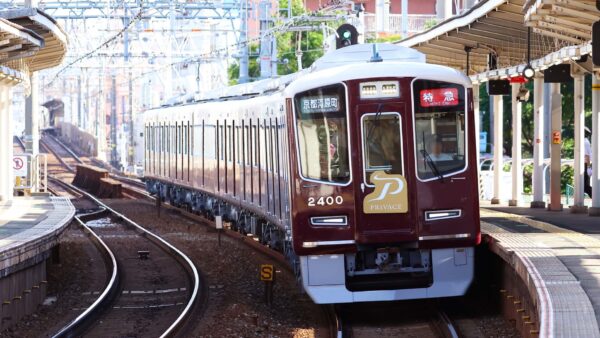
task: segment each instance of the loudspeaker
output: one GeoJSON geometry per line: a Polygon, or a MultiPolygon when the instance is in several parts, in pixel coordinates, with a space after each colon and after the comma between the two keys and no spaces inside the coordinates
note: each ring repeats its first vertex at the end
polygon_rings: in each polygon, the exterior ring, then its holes
{"type": "Polygon", "coordinates": [[[508,80],[490,80],[487,84],[488,95],[510,95],[511,93],[511,86],[508,80]]]}
{"type": "Polygon", "coordinates": [[[570,64],[561,64],[555,65],[550,67],[544,71],[544,83],[560,83],[569,82],[572,78],[570,72],[570,68],[571,70],[570,64]]]}

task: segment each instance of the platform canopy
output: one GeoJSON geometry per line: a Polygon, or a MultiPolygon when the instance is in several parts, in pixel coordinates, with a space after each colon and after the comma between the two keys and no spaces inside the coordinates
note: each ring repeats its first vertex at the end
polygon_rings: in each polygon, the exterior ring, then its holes
{"type": "MultiPolygon", "coordinates": [[[[465,13],[453,17],[428,30],[398,42],[401,45],[414,48],[426,54],[428,62],[449,66],[464,71],[467,66],[467,49],[469,53],[469,74],[473,81],[477,82],[518,75],[527,63],[528,31],[527,26],[532,25],[530,59],[533,67],[542,70],[552,65],[577,59],[591,51],[588,44],[589,40],[579,34],[548,34],[548,27],[544,30],[526,21],[526,15],[538,8],[544,13],[548,5],[539,5],[543,3],[578,3],[587,5],[591,1],[557,0],[534,1],[518,0],[482,0],[465,13]],[[497,59],[497,69],[490,71],[488,65],[488,55],[494,55],[497,59]]],[[[573,24],[585,24],[583,19],[571,18],[573,24]]],[[[598,11],[591,14],[598,19],[598,11]]],[[[540,22],[545,20],[541,17],[540,22]]]]}
{"type": "Polygon", "coordinates": [[[5,81],[14,82],[19,82],[24,79],[23,67],[20,67],[18,63],[21,59],[32,56],[44,46],[44,39],[33,31],[4,19],[0,18],[0,81],[4,83],[5,81]]]}
{"type": "Polygon", "coordinates": [[[531,0],[526,5],[525,20],[528,26],[531,26],[535,32],[548,36],[568,41],[576,45],[584,44],[591,40],[591,28],[593,23],[600,19],[600,13],[596,7],[596,0],[531,0]]]}
{"type": "Polygon", "coordinates": [[[55,20],[39,9],[33,8],[17,8],[15,9],[9,9],[0,11],[0,17],[9,20],[14,23],[30,30],[42,37],[44,41],[42,48],[33,56],[24,60],[32,72],[56,66],[61,63],[66,53],[68,39],[65,33],[55,20]]]}

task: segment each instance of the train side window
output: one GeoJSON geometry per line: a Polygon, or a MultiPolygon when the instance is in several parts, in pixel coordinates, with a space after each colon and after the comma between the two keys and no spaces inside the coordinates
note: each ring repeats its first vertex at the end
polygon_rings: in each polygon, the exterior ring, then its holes
{"type": "Polygon", "coordinates": [[[253,151],[254,155],[253,157],[254,159],[253,164],[254,168],[259,166],[259,139],[258,128],[257,124],[252,126],[253,132],[253,145],[254,143],[253,151]]]}
{"type": "Polygon", "coordinates": [[[183,147],[182,152],[183,154],[187,154],[188,150],[189,132],[187,126],[182,123],[183,136],[182,141],[183,147]]]}
{"type": "Polygon", "coordinates": [[[212,160],[216,159],[216,144],[217,146],[216,139],[216,134],[215,136],[216,130],[215,125],[209,124],[205,124],[204,129],[204,140],[203,138],[204,157],[212,160]]]}
{"type": "Polygon", "coordinates": [[[235,151],[234,155],[235,159],[235,163],[239,165],[239,164],[243,163],[241,161],[241,152],[240,152],[242,140],[241,133],[241,127],[236,125],[235,130],[235,142],[236,140],[235,147],[235,151]]]}
{"type": "Polygon", "coordinates": [[[275,169],[273,165],[273,156],[275,156],[275,149],[273,141],[273,120],[272,122],[270,118],[269,120],[269,132],[267,136],[269,140],[269,171],[271,172],[275,172],[275,169]]]}
{"type": "Polygon", "coordinates": [[[201,145],[202,135],[202,125],[194,125],[193,128],[194,129],[193,133],[193,137],[192,155],[195,156],[201,156],[202,144],[201,145]]]}
{"type": "Polygon", "coordinates": [[[251,136],[249,130],[249,126],[245,125],[244,128],[245,136],[244,141],[245,139],[246,148],[245,146],[246,151],[244,153],[244,163],[248,166],[250,166],[251,156],[251,136]]]}
{"type": "Polygon", "coordinates": [[[205,150],[205,141],[204,141],[206,129],[205,131],[205,122],[206,121],[202,120],[202,136],[201,140],[202,152],[201,156],[202,160],[202,184],[204,187],[205,183],[205,159],[206,155],[205,150]]]}
{"type": "Polygon", "coordinates": [[[219,153],[218,155],[220,160],[224,160],[224,151],[223,132],[223,127],[221,124],[219,127],[218,133],[219,133],[218,137],[219,143],[218,141],[219,147],[219,153]]]}
{"type": "Polygon", "coordinates": [[[180,150],[180,146],[179,142],[180,138],[179,132],[180,134],[180,128],[177,122],[175,125],[175,145],[174,152],[175,154],[179,154],[180,150]]]}
{"type": "Polygon", "coordinates": [[[260,129],[259,144],[260,148],[259,165],[260,168],[265,170],[266,172],[266,160],[265,160],[267,155],[266,152],[267,152],[266,145],[266,123],[263,121],[260,125],[260,129]]]}
{"type": "Polygon", "coordinates": [[[228,155],[227,161],[230,162],[234,161],[233,160],[233,149],[234,137],[232,131],[232,126],[230,125],[227,126],[228,145],[227,149],[228,153],[227,155],[228,155]]]}
{"type": "Polygon", "coordinates": [[[156,130],[155,126],[152,126],[152,150],[155,151],[156,149],[156,130]]]}

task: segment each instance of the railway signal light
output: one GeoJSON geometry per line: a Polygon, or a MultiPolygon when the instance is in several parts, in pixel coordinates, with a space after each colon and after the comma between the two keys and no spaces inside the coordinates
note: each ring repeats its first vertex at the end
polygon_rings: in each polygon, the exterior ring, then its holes
{"type": "Polygon", "coordinates": [[[342,24],[336,31],[337,35],[336,40],[336,49],[337,49],[357,44],[358,42],[358,31],[353,25],[349,24],[342,24]]]}

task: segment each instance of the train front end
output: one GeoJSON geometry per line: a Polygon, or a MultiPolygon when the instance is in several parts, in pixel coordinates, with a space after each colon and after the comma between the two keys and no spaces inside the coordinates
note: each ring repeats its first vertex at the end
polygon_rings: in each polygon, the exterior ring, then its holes
{"type": "MultiPolygon", "coordinates": [[[[396,60],[377,62],[355,62],[315,71],[290,85],[288,89],[288,119],[291,145],[295,152],[291,158],[291,198],[292,236],[294,251],[299,257],[303,286],[316,303],[335,303],[413,299],[463,295],[471,284],[474,272],[474,247],[480,240],[476,153],[471,90],[469,80],[456,70],[419,62],[402,62],[400,54],[414,51],[394,46],[389,58],[397,56],[396,60]]],[[[369,47],[362,45],[352,54],[354,58],[365,58],[369,47]]]]}

